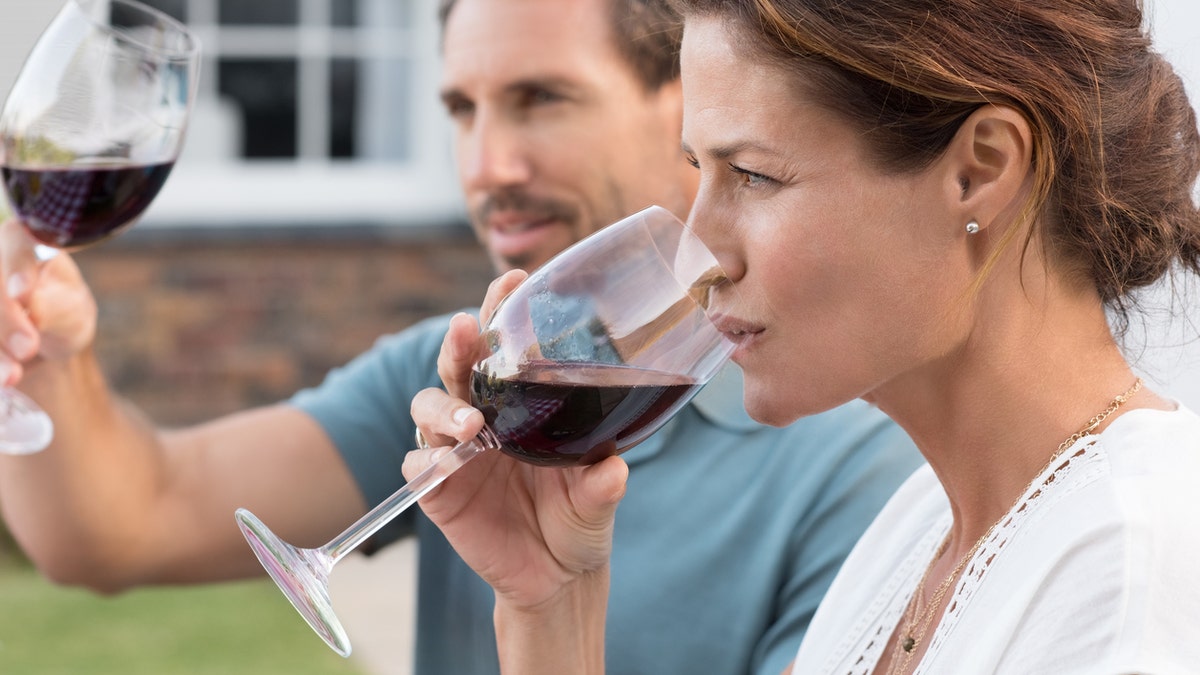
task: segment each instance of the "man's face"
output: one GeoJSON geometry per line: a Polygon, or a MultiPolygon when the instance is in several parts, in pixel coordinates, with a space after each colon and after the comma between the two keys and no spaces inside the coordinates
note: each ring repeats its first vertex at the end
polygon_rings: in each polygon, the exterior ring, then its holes
{"type": "Polygon", "coordinates": [[[458,171],[474,229],[499,270],[534,269],[571,244],[626,215],[657,203],[684,218],[695,191],[696,175],[680,151],[681,97],[678,81],[648,93],[613,44],[607,0],[459,0],[445,27],[442,99],[454,125],[458,171]]]}

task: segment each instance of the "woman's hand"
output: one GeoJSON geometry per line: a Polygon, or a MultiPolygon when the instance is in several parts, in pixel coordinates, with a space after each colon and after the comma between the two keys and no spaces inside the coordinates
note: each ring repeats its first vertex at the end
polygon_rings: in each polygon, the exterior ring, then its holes
{"type": "MultiPolygon", "coordinates": [[[[555,598],[557,593],[575,581],[608,568],[614,511],[624,491],[627,468],[622,459],[613,457],[592,466],[555,469],[534,467],[499,452],[487,452],[466,464],[420,502],[425,513],[439,526],[467,563],[496,590],[498,596],[518,607],[536,607],[555,598]]],[[[453,317],[438,362],[439,372],[449,392],[428,388],[413,399],[412,414],[423,436],[434,446],[447,446],[473,437],[483,427],[483,416],[467,402],[471,368],[485,352],[478,323],[466,314],[453,317]]],[[[480,314],[486,320],[504,296],[526,277],[523,272],[510,272],[492,283],[480,314]]],[[[403,471],[410,479],[444,452],[445,447],[409,453],[403,471]]]]}
{"type": "Polygon", "coordinates": [[[13,385],[21,379],[24,365],[38,356],[53,361],[65,360],[86,348],[94,341],[97,313],[95,300],[71,257],[61,252],[47,261],[39,262],[35,254],[35,243],[18,221],[10,219],[0,224],[0,278],[5,292],[0,293],[0,384],[13,385]]]}

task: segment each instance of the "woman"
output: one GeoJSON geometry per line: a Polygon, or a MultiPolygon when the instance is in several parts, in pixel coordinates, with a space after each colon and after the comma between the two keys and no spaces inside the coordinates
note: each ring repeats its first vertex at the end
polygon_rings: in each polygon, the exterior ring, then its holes
{"type": "MultiPolygon", "coordinates": [[[[1200,161],[1196,119],[1177,76],[1150,47],[1136,0],[1023,1],[1005,0],[683,0],[684,143],[702,177],[690,224],[717,255],[743,302],[723,316],[722,327],[740,345],[734,359],[746,371],[746,408],[759,420],[781,425],[860,396],[876,404],[909,432],[928,461],[896,494],[844,565],[799,650],[793,673],[1177,673],[1200,667],[1200,586],[1191,577],[1200,566],[1200,503],[1191,494],[1200,479],[1200,417],[1143,385],[1122,355],[1105,310],[1124,326],[1133,293],[1177,267],[1200,273],[1200,218],[1191,195],[1200,161]]],[[[460,471],[421,505],[495,591],[501,659],[509,673],[601,672],[610,519],[623,492],[625,469],[618,457],[578,471],[540,471],[496,455],[460,471]]],[[[482,421],[462,400],[429,390],[414,401],[413,412],[427,439],[471,437],[482,421]]],[[[462,316],[444,345],[440,367],[449,392],[462,398],[479,328],[462,316]]],[[[520,279],[510,274],[492,286],[484,312],[520,279]]],[[[409,475],[427,465],[433,452],[417,452],[405,464],[409,475]]]]}

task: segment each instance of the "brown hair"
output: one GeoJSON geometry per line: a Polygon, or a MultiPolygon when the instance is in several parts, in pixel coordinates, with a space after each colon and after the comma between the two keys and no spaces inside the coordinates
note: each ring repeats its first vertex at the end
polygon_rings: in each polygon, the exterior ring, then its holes
{"type": "Polygon", "coordinates": [[[1124,329],[1131,304],[1130,291],[1150,285],[1168,272],[1176,262],[1200,275],[1200,215],[1191,195],[1200,167],[1200,133],[1181,81],[1168,63],[1151,48],[1137,0],[674,0],[679,13],[717,15],[736,27],[745,47],[803,75],[817,99],[863,129],[876,161],[884,168],[905,172],[926,166],[944,151],[960,124],[975,108],[988,103],[1010,106],[1025,115],[1034,133],[1035,188],[1027,212],[1043,215],[1047,253],[1070,273],[1091,281],[1124,329]]]}
{"type": "MultiPolygon", "coordinates": [[[[616,47],[647,91],[655,91],[679,77],[679,47],[682,35],[682,25],[677,14],[667,0],[608,0],[610,21],[616,47]]],[[[439,20],[443,34],[450,14],[459,0],[440,0],[438,12],[439,20]]]]}

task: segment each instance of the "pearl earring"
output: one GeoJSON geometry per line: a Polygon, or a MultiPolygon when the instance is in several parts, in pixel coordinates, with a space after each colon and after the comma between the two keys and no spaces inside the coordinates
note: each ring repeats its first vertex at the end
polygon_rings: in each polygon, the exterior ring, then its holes
{"type": "Polygon", "coordinates": [[[974,235],[980,231],[980,226],[977,221],[972,220],[967,223],[966,228],[966,232],[970,235],[974,235]]]}

